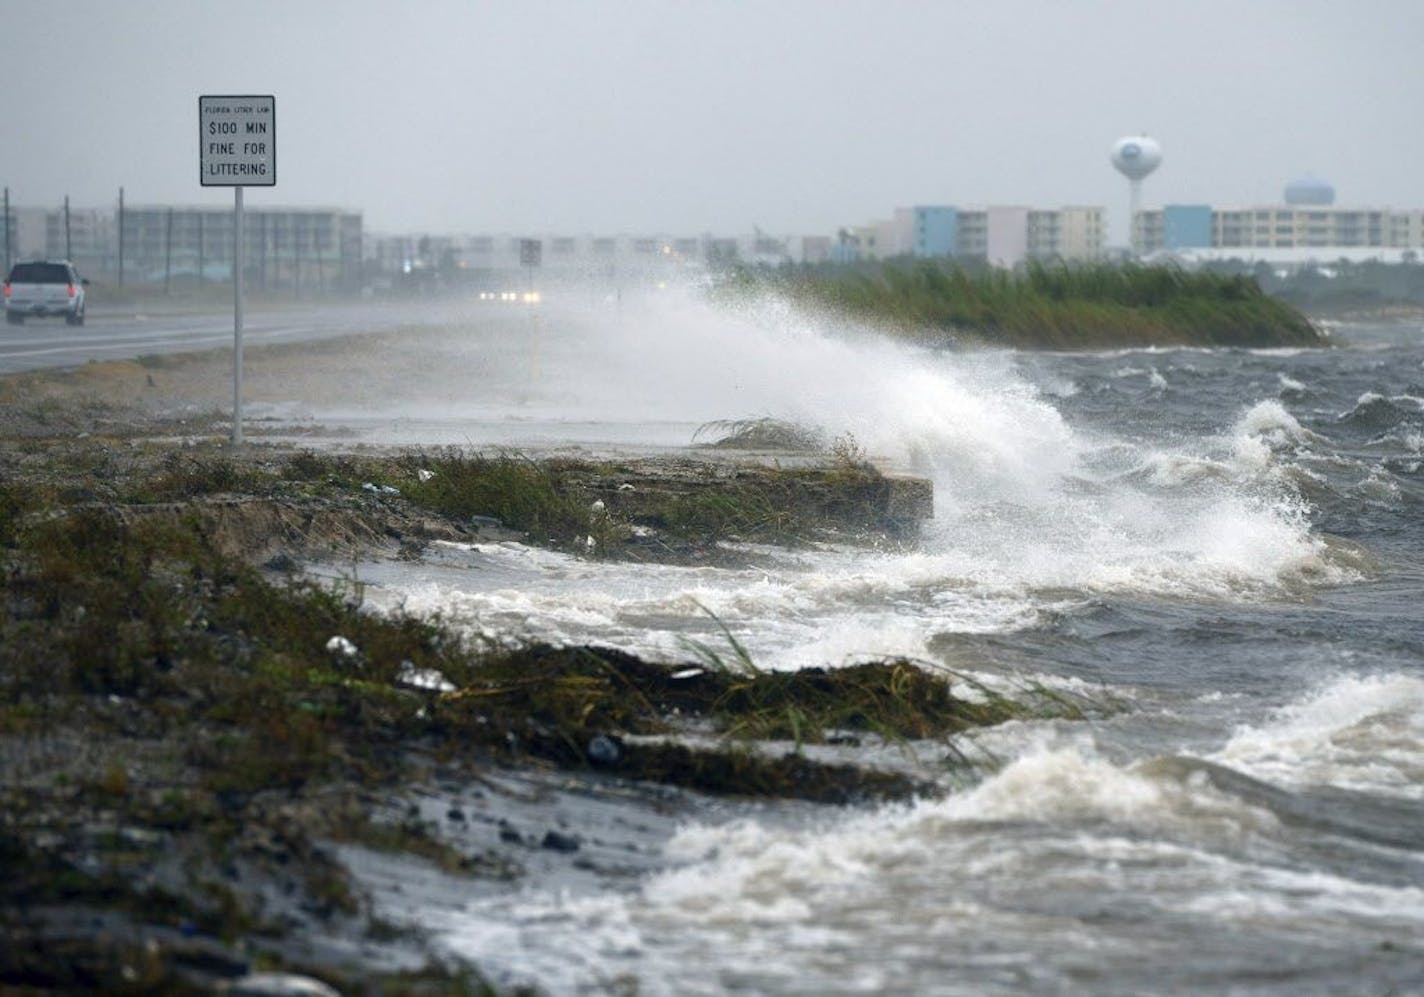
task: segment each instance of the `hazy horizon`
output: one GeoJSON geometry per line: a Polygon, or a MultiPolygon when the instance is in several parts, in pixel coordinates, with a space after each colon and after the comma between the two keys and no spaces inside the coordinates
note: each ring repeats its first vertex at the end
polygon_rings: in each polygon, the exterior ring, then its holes
{"type": "Polygon", "coordinates": [[[197,96],[268,92],[277,98],[278,185],[248,190],[249,205],[330,205],[363,211],[368,228],[387,231],[748,232],[827,234],[913,204],[1103,204],[1113,242],[1125,237],[1126,183],[1107,163],[1112,142],[1125,134],[1149,133],[1164,146],[1164,166],[1144,184],[1144,206],[1199,201],[1224,206],[1276,203],[1287,180],[1309,173],[1334,183],[1340,205],[1424,208],[1418,171],[1424,140],[1409,124],[1424,88],[1410,61],[1424,30],[1424,6],[1393,0],[1349,6],[1321,2],[1075,3],[660,3],[276,3],[265,0],[221,6],[162,0],[119,5],[80,0],[62,9],[10,3],[0,25],[13,82],[0,175],[15,205],[113,204],[122,185],[130,203],[229,203],[231,192],[198,185],[197,96]]]}

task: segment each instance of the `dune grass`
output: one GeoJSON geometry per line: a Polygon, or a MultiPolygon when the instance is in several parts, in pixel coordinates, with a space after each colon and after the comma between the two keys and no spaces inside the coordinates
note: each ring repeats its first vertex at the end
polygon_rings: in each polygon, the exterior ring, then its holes
{"type": "Polygon", "coordinates": [[[1324,345],[1320,332],[1296,309],[1265,294],[1252,277],[1162,266],[1031,262],[1016,270],[965,266],[951,261],[897,260],[844,267],[823,267],[767,273],[739,270],[724,286],[723,291],[776,291],[804,305],[878,323],[897,336],[933,344],[973,342],[1022,348],[1075,349],[1123,346],[1184,345],[1251,347],[1324,345]]]}

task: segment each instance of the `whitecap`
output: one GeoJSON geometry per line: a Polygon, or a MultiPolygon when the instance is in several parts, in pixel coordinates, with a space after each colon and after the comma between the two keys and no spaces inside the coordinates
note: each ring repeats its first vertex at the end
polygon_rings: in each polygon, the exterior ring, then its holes
{"type": "Polygon", "coordinates": [[[1424,800],[1424,679],[1399,674],[1338,677],[1283,708],[1262,723],[1240,728],[1213,758],[1260,778],[1290,786],[1331,786],[1424,800]]]}

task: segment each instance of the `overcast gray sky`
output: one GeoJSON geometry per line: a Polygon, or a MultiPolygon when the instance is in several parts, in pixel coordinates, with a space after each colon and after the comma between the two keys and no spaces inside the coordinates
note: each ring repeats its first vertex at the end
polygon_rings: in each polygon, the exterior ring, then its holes
{"type": "Polygon", "coordinates": [[[446,232],[719,232],[829,233],[912,204],[1105,204],[1114,238],[1125,234],[1126,185],[1106,161],[1112,142],[1145,131],[1163,144],[1165,164],[1144,186],[1144,202],[1275,203],[1286,180],[1309,171],[1335,184],[1341,204],[1424,208],[1423,2],[1419,0],[1208,0],[1092,2],[1070,0],[690,2],[686,0],[515,0],[494,2],[194,0],[0,0],[5,87],[0,177],[17,204],[109,206],[123,185],[130,203],[231,203],[231,192],[198,185],[197,96],[206,93],[272,93],[277,101],[279,184],[247,192],[248,204],[333,205],[364,211],[368,229],[446,232]]]}

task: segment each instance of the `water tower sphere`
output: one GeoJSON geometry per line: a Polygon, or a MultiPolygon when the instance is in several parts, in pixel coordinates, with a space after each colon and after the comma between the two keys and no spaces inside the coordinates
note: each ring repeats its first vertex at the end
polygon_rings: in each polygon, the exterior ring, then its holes
{"type": "Polygon", "coordinates": [[[1121,138],[1113,147],[1111,158],[1112,163],[1117,170],[1132,180],[1141,180],[1154,171],[1161,164],[1162,154],[1160,146],[1153,140],[1145,136],[1121,138]]]}
{"type": "Polygon", "coordinates": [[[1327,181],[1308,176],[1292,180],[1286,185],[1284,195],[1286,205],[1327,206],[1334,204],[1335,190],[1327,181]]]}

